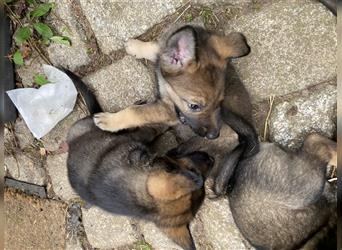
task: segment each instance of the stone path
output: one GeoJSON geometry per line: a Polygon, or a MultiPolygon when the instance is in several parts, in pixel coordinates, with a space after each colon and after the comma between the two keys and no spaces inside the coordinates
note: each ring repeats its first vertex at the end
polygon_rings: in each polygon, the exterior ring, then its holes
{"type": "MultiPolygon", "coordinates": [[[[193,22],[227,34],[233,30],[245,33],[251,48],[251,55],[232,61],[251,96],[253,102],[256,125],[261,137],[269,107],[268,98],[273,95],[275,99],[269,122],[268,139],[291,149],[299,148],[306,133],[317,131],[331,137],[336,130],[336,18],[326,8],[316,1],[302,0],[271,1],[265,0],[253,0],[185,1],[178,0],[166,1],[124,1],[60,0],[47,20],[57,31],[71,37],[72,47],[53,44],[46,48],[46,52],[53,64],[71,69],[83,77],[84,81],[93,89],[104,109],[110,111],[117,111],[139,100],[153,100],[155,91],[153,64],[125,54],[123,44],[129,38],[136,37],[147,40],[154,39],[174,23],[193,22]]],[[[95,207],[87,208],[71,188],[67,178],[65,165],[67,154],[59,152],[59,146],[65,139],[67,131],[75,121],[88,114],[79,101],[73,112],[41,140],[34,139],[21,118],[5,128],[5,169],[7,177],[45,187],[47,199],[33,198],[10,189],[5,192],[6,214],[10,222],[6,234],[6,249],[21,249],[33,247],[38,239],[41,249],[181,249],[170,241],[152,224],[121,216],[110,215],[95,207]],[[37,236],[28,241],[30,235],[37,236]]],[[[214,201],[206,199],[191,228],[198,249],[251,249],[242,238],[234,223],[225,199],[214,201]]],[[[167,132],[158,143],[158,149],[162,154],[193,134],[182,127],[167,132]]],[[[42,60],[38,57],[25,62],[25,66],[16,69],[18,82],[26,86],[32,86],[33,75],[41,71],[42,60]]],[[[232,147],[237,136],[228,129],[225,133],[230,139],[225,141],[227,148],[232,147]]],[[[20,185],[22,189],[27,189],[27,185],[20,185]]]]}

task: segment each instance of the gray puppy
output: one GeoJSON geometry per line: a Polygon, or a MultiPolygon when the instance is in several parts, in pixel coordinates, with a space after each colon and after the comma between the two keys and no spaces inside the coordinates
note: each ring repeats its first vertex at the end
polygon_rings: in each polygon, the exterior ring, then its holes
{"type": "Polygon", "coordinates": [[[287,152],[272,143],[262,143],[258,154],[250,158],[244,159],[239,162],[239,158],[242,152],[241,144],[237,147],[226,157],[220,174],[216,179],[215,192],[220,195],[226,194],[227,188],[230,207],[235,221],[242,234],[251,244],[259,249],[297,249],[305,245],[309,249],[318,249],[314,247],[315,235],[336,218],[336,199],[335,186],[328,182],[326,176],[328,165],[337,166],[336,143],[318,134],[313,134],[307,137],[301,150],[296,153],[287,152]]]}
{"type": "Polygon", "coordinates": [[[115,134],[103,131],[96,127],[91,117],[76,122],[70,130],[67,139],[69,147],[69,154],[67,162],[69,180],[75,191],[87,202],[112,213],[136,217],[152,221],[170,238],[185,249],[193,249],[194,245],[188,229],[189,224],[204,199],[204,181],[206,176],[213,164],[212,158],[205,152],[194,152],[181,155],[174,150],[162,157],[156,157],[149,149],[149,145],[159,133],[157,129],[144,127],[129,131],[123,131],[115,134]]]}

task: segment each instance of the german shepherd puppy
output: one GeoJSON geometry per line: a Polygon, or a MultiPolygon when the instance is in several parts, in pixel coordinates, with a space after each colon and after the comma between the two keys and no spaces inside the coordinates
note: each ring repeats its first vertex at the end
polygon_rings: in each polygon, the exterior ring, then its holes
{"type": "Polygon", "coordinates": [[[100,128],[107,131],[115,132],[123,129],[158,123],[166,124],[172,126],[180,122],[188,124],[198,135],[213,140],[219,136],[221,121],[221,109],[226,109],[233,114],[224,121],[239,135],[240,141],[245,141],[245,156],[254,155],[258,150],[258,139],[251,122],[250,105],[248,94],[240,82],[232,82],[231,75],[232,67],[226,59],[241,57],[247,55],[250,50],[245,38],[241,33],[232,33],[226,36],[222,36],[206,30],[200,27],[187,25],[168,33],[165,38],[158,44],[154,42],[143,42],[136,40],[129,41],[126,48],[127,52],[134,55],[138,58],[145,58],[156,62],[156,76],[158,84],[159,94],[155,102],[138,106],[131,106],[116,113],[99,113],[94,116],[95,124],[100,128]]]}
{"type": "Polygon", "coordinates": [[[337,166],[336,143],[318,134],[311,134],[306,139],[301,150],[297,153],[287,152],[272,143],[262,143],[259,153],[250,158],[239,161],[239,156],[241,152],[241,145],[237,146],[226,159],[224,165],[227,181],[223,186],[224,181],[218,180],[215,190],[218,195],[226,194],[228,179],[231,187],[228,191],[229,202],[232,214],[237,225],[244,237],[254,246],[258,249],[297,249],[303,246],[307,249],[315,249],[312,242],[319,231],[334,219],[336,224],[336,193],[335,185],[328,182],[326,177],[327,165],[337,166]]]}
{"type": "MultiPolygon", "coordinates": [[[[75,191],[87,202],[112,213],[137,217],[152,221],[170,238],[185,249],[195,249],[188,227],[190,222],[204,199],[204,181],[213,164],[213,158],[206,153],[198,151],[185,154],[181,154],[176,150],[171,150],[166,156],[158,157],[149,150],[149,145],[161,131],[151,127],[141,127],[130,131],[126,130],[115,134],[104,131],[95,126],[92,118],[86,118],[75,123],[70,130],[67,137],[69,152],[67,163],[69,180],[75,191]]],[[[99,110],[100,107],[93,96],[89,97],[90,92],[86,92],[85,86],[72,72],[67,72],[79,90],[83,86],[83,91],[86,95],[86,102],[94,107],[89,110],[99,110]]]]}

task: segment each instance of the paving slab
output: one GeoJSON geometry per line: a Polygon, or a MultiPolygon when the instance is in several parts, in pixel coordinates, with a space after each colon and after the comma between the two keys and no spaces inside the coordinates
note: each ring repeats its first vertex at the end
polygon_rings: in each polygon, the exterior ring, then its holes
{"type": "Polygon", "coordinates": [[[270,139],[284,147],[292,149],[296,149],[300,147],[307,134],[313,132],[317,132],[329,137],[333,136],[336,130],[336,119],[337,97],[337,91],[333,81],[331,85],[323,86],[315,90],[309,90],[304,92],[299,96],[292,99],[281,102],[274,107],[270,121],[270,139]]]}
{"type": "Polygon", "coordinates": [[[171,240],[159,229],[151,222],[141,222],[140,225],[141,230],[145,240],[152,246],[152,249],[157,250],[166,250],[164,249],[173,250],[181,250],[183,249],[171,240]]]}
{"type": "Polygon", "coordinates": [[[235,66],[253,101],[259,101],[267,98],[271,95],[284,95],[333,78],[336,74],[336,46],[337,42],[336,29],[336,17],[321,4],[319,2],[300,0],[298,1],[288,0],[279,2],[268,6],[255,13],[242,16],[236,20],[229,21],[225,28],[226,35],[232,31],[238,31],[244,33],[251,48],[251,52],[248,56],[234,60],[235,66]]]}
{"type": "Polygon", "coordinates": [[[50,15],[50,18],[48,22],[55,30],[59,35],[64,35],[71,39],[71,46],[69,46],[52,42],[47,48],[49,58],[54,65],[55,66],[62,66],[71,70],[73,70],[77,67],[90,63],[90,58],[87,52],[87,48],[86,37],[84,31],[81,27],[80,22],[83,20],[79,20],[77,16],[76,17],[72,11],[72,6],[76,2],[72,0],[61,0],[57,1],[49,1],[55,3],[55,7],[50,15]]]}
{"type": "Polygon", "coordinates": [[[19,143],[19,147],[22,149],[26,147],[31,145],[34,141],[34,139],[33,135],[30,131],[25,122],[22,118],[23,117],[19,116],[16,121],[14,126],[15,134],[16,138],[17,138],[19,143]]]}
{"type": "Polygon", "coordinates": [[[100,47],[103,52],[107,54],[114,50],[123,48],[124,41],[141,35],[154,25],[159,23],[167,16],[175,12],[175,10],[182,5],[182,0],[161,1],[157,0],[147,1],[136,1],[134,2],[113,0],[109,1],[105,0],[96,1],[84,0],[80,0],[83,11],[89,22],[94,32],[100,47]]]}
{"type": "Polygon", "coordinates": [[[152,73],[140,62],[131,56],[125,56],[123,59],[103,68],[92,74],[87,76],[82,80],[92,88],[102,108],[106,111],[117,111],[128,106],[133,104],[138,101],[153,101],[156,91],[156,86],[152,77],[151,78],[152,73]]]}
{"type": "Polygon", "coordinates": [[[54,193],[60,198],[63,200],[68,201],[70,200],[80,198],[72,188],[69,181],[68,177],[67,166],[67,158],[68,154],[66,153],[62,153],[64,154],[49,155],[47,156],[46,165],[47,171],[49,175],[54,193]]]}
{"type": "Polygon", "coordinates": [[[235,224],[229,208],[229,204],[227,198],[222,198],[218,200],[210,200],[206,198],[202,206],[198,212],[195,219],[191,224],[190,228],[196,244],[197,249],[222,249],[233,250],[237,249],[241,250],[246,249],[252,249],[249,245],[244,242],[243,238],[235,224]]]}
{"type": "Polygon", "coordinates": [[[22,181],[35,184],[41,186],[46,185],[47,179],[45,169],[43,165],[43,161],[35,154],[24,153],[19,151],[14,155],[6,155],[4,159],[5,169],[5,176],[22,181]]]}
{"type": "Polygon", "coordinates": [[[65,249],[66,227],[66,206],[64,203],[56,201],[44,199],[40,199],[32,196],[28,196],[11,189],[6,188],[4,197],[6,221],[5,236],[5,250],[32,249],[65,249]]]}
{"type": "Polygon", "coordinates": [[[82,208],[82,214],[83,222],[86,234],[89,242],[92,246],[96,248],[107,249],[116,249],[122,246],[126,245],[130,245],[137,241],[140,236],[136,234],[136,233],[131,224],[131,221],[129,217],[110,214],[103,210],[95,206],[88,209],[82,208]]]}

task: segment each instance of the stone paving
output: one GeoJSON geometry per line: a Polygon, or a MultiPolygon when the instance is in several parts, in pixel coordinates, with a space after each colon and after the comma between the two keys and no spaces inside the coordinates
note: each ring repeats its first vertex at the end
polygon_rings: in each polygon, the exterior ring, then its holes
{"type": "MultiPolygon", "coordinates": [[[[56,2],[56,7],[46,21],[58,31],[70,37],[73,46],[51,44],[45,51],[54,65],[66,67],[78,73],[93,90],[104,109],[108,111],[117,111],[139,100],[154,100],[156,88],[152,64],[125,54],[124,43],[128,38],[154,39],[175,23],[194,22],[227,34],[233,30],[245,33],[252,52],[246,57],[233,60],[233,64],[250,94],[254,107],[255,122],[261,138],[269,106],[268,100],[271,95],[275,97],[269,121],[268,139],[291,149],[299,148],[306,133],[318,131],[332,138],[336,133],[336,18],[322,5],[314,0],[256,1],[249,0],[191,1],[124,1],[62,0],[56,2]]],[[[26,230],[42,239],[41,249],[168,249],[180,249],[159,231],[153,224],[126,217],[108,214],[95,207],[88,208],[73,191],[68,181],[65,162],[68,155],[59,149],[71,124],[88,114],[81,102],[77,102],[74,111],[41,140],[35,140],[20,116],[15,123],[5,127],[5,169],[7,177],[45,187],[48,199],[37,199],[9,189],[6,193],[7,216],[11,225],[6,232],[7,249],[22,249],[24,242],[27,248],[33,247],[36,242],[28,241],[22,233],[26,230]],[[47,224],[55,229],[46,237],[47,224]],[[43,210],[47,215],[41,215],[43,210]]],[[[242,237],[234,223],[226,199],[214,200],[205,199],[204,203],[191,226],[191,230],[198,249],[252,249],[242,237]]],[[[180,126],[162,135],[156,147],[161,154],[193,135],[189,129],[180,126]]],[[[41,70],[42,59],[37,57],[25,62],[25,66],[16,69],[18,82],[26,86],[32,86],[33,76],[41,70]]],[[[234,146],[236,142],[236,136],[229,128],[225,128],[225,150],[234,146]]],[[[220,137],[214,144],[224,140],[220,137]]]]}

